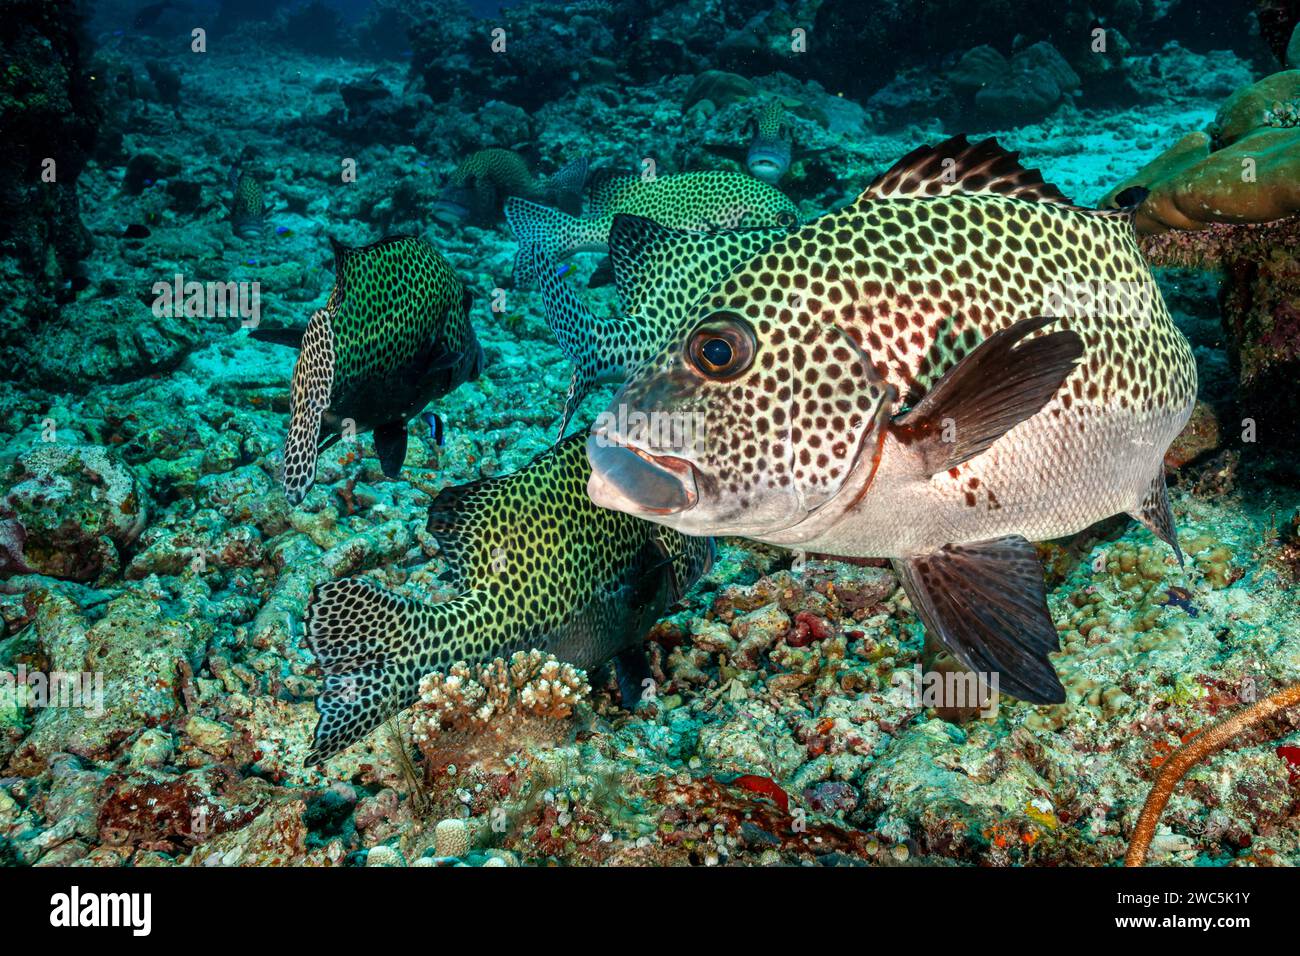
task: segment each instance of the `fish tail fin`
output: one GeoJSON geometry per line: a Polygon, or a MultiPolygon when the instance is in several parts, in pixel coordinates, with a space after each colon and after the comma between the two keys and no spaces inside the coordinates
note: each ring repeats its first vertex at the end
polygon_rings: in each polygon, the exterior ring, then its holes
{"type": "Polygon", "coordinates": [[[425,652],[440,630],[435,606],[425,605],[388,590],[364,578],[350,578],[319,584],[310,595],[303,617],[305,643],[318,662],[325,677],[316,704],[319,717],[305,766],[317,764],[356,742],[393,715],[414,702],[423,672],[418,661],[434,662],[433,655],[425,652]]]}
{"type": "Polygon", "coordinates": [[[507,221],[520,246],[520,252],[515,261],[515,283],[533,281],[528,248],[538,246],[552,261],[559,261],[571,253],[601,240],[601,232],[597,224],[557,209],[517,197],[509,197],[504,206],[507,221]]]}
{"type": "Polygon", "coordinates": [[[562,352],[574,364],[583,365],[590,359],[597,332],[596,316],[577,296],[560,274],[555,260],[540,247],[534,246],[526,250],[529,271],[536,277],[542,296],[544,314],[562,352]]]}
{"type": "Polygon", "coordinates": [[[585,156],[571,161],[552,175],[547,182],[547,191],[553,203],[563,211],[574,216],[580,215],[582,211],[583,193],[589,170],[589,159],[585,156]]]}
{"type": "Polygon", "coordinates": [[[296,505],[302,501],[314,481],[317,456],[320,445],[323,414],[329,406],[334,378],[335,357],[331,314],[325,309],[314,313],[303,334],[301,350],[293,374],[290,398],[290,418],[283,454],[282,486],[290,505],[296,505]]]}

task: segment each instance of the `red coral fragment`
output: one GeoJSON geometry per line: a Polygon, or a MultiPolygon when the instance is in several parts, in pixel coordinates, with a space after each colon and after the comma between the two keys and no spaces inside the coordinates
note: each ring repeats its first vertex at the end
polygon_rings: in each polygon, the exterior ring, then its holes
{"type": "Polygon", "coordinates": [[[816,641],[821,641],[831,637],[833,632],[828,622],[807,611],[801,611],[795,614],[794,623],[794,628],[788,635],[786,639],[789,645],[795,647],[804,647],[816,641]]]}
{"type": "Polygon", "coordinates": [[[759,795],[767,796],[775,802],[784,813],[789,813],[789,798],[787,793],[770,778],[754,775],[743,775],[732,780],[731,785],[759,795]]]}
{"type": "Polygon", "coordinates": [[[1288,745],[1284,745],[1276,747],[1276,753],[1288,764],[1290,785],[1300,784],[1300,746],[1288,745]]]}

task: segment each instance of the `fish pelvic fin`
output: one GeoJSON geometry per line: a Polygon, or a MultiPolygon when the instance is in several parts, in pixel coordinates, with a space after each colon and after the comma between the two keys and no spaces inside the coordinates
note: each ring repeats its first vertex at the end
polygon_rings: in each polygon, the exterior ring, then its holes
{"type": "Polygon", "coordinates": [[[1047,655],[1059,650],[1059,637],[1047,608],[1042,568],[1033,545],[1018,534],[969,544],[949,544],[935,552],[893,562],[907,595],[929,634],[943,644],[963,665],[982,676],[996,676],[996,689],[1033,704],[1062,704],[1067,696],[1047,655]]]}
{"type": "Polygon", "coordinates": [[[927,476],[950,469],[984,452],[1007,431],[1036,414],[1052,398],[1085,353],[1083,340],[1074,330],[1058,330],[1026,341],[1026,337],[1055,321],[1052,316],[1020,320],[990,336],[954,366],[948,369],[914,407],[893,421],[893,431],[903,444],[914,446],[919,453],[927,476]]]}
{"type": "Polygon", "coordinates": [[[1180,567],[1185,567],[1184,556],[1178,541],[1174,518],[1168,495],[1164,471],[1164,463],[1160,464],[1137,509],[1130,512],[1131,516],[1150,530],[1156,537],[1170,545],[1174,552],[1180,567]]]}
{"type": "Polygon", "coordinates": [[[294,368],[290,394],[290,417],[283,455],[282,484],[286,497],[292,506],[302,501],[313,483],[320,441],[323,415],[330,403],[334,379],[335,355],[331,312],[318,309],[309,321],[303,335],[301,350],[294,368]]]}
{"type": "Polygon", "coordinates": [[[318,662],[325,678],[315,704],[319,715],[306,765],[316,765],[347,747],[417,700],[420,679],[439,664],[431,649],[442,640],[443,605],[429,606],[397,594],[363,578],[349,578],[317,585],[309,598],[303,617],[305,643],[318,662]]]}

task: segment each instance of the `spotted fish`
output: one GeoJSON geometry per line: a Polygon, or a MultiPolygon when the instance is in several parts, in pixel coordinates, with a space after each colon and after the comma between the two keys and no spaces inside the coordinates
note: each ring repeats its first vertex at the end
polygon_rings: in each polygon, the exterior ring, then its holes
{"type": "Polygon", "coordinates": [[[524,159],[513,150],[493,147],[476,151],[464,159],[453,172],[435,207],[435,214],[444,219],[466,221],[479,225],[487,225],[499,218],[503,202],[511,196],[552,202],[568,213],[581,213],[583,189],[589,166],[585,158],[572,161],[546,180],[537,179],[524,159]]]}
{"type": "Polygon", "coordinates": [[[1046,655],[1059,647],[1032,541],[1069,535],[1116,513],[1130,513],[1171,546],[1182,562],[1164,481],[1163,454],[1190,415],[1196,392],[1196,368],[1190,347],[1172,320],[1135,241],[1131,212],[1078,209],[990,139],[972,146],[960,137],[906,156],[851,204],[788,234],[721,281],[684,316],[670,345],[633,375],[610,409],[696,419],[695,442],[669,445],[652,434],[620,433],[607,414],[589,439],[593,501],[694,534],[732,534],[821,553],[891,558],[926,629],[971,670],[999,675],[1000,689],[1032,703],[1061,702],[1065,693],[1046,655]]]}
{"type": "Polygon", "coordinates": [[[269,213],[261,184],[253,174],[233,166],[230,175],[233,193],[229,216],[234,233],[239,237],[245,239],[257,239],[263,235],[269,213]]]}
{"type": "Polygon", "coordinates": [[[617,315],[597,317],[576,294],[567,279],[539,246],[531,247],[529,269],[538,276],[546,319],[563,353],[575,365],[558,433],[562,437],[576,409],[596,383],[621,382],[628,372],[657,353],[674,329],[673,320],[729,271],[760,252],[788,230],[776,227],[704,232],[688,232],[670,229],[645,218],[618,213],[613,219],[609,239],[615,286],[621,308],[617,315]]]}
{"type": "Polygon", "coordinates": [[[666,528],[592,505],[585,492],[590,473],[582,434],[575,434],[512,474],[443,490],[431,504],[428,527],[449,559],[460,596],[443,603],[429,604],[399,595],[361,577],[329,582],[314,589],[304,615],[305,639],[326,677],[316,704],[320,715],[308,764],[319,762],[351,744],[415,700],[422,677],[457,662],[480,663],[521,650],[539,649],[587,670],[616,658],[640,672],[624,671],[621,683],[625,702],[637,698],[648,670],[639,648],[649,627],[711,566],[714,546],[709,538],[688,538],[666,528]]]}
{"type": "Polygon", "coordinates": [[[747,140],[742,147],[734,144],[712,143],[704,144],[708,150],[742,163],[751,175],[765,182],[775,185],[785,176],[794,162],[821,153],[824,149],[796,149],[791,125],[787,117],[785,104],[778,98],[766,99],[745,124],[744,130],[747,140]]]}
{"type": "Polygon", "coordinates": [[[350,248],[331,240],[335,257],[335,284],[325,307],[315,312],[303,331],[270,329],[253,331],[253,337],[285,344],[300,340],[302,349],[293,371],[290,399],[290,421],[284,449],[282,484],[290,504],[300,503],[313,483],[318,452],[348,434],[373,429],[375,446],[385,476],[398,477],[407,452],[407,425],[430,401],[479,376],[484,356],[469,319],[472,295],[446,261],[426,240],[410,236],[392,236],[363,247],[350,248]]]}
{"type": "Polygon", "coordinates": [[[797,223],[798,213],[794,203],[776,188],[742,173],[712,171],[684,173],[647,178],[629,175],[600,177],[590,188],[587,216],[578,217],[522,199],[512,197],[505,205],[506,217],[521,247],[515,270],[516,281],[532,281],[527,250],[537,244],[549,260],[560,262],[576,252],[606,250],[615,215],[620,213],[644,217],[672,228],[684,230],[734,229],[744,227],[787,227],[797,223]]]}
{"type": "Polygon", "coordinates": [[[748,129],[751,137],[746,154],[746,167],[752,175],[766,182],[776,184],[790,168],[793,156],[793,147],[790,127],[785,117],[785,107],[779,99],[769,99],[750,122],[748,129]]]}

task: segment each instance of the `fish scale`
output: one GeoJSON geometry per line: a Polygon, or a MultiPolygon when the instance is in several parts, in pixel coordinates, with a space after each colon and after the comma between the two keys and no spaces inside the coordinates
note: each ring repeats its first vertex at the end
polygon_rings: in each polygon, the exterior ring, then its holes
{"type": "Polygon", "coordinates": [[[1064,695],[1045,655],[1056,643],[1041,587],[1025,569],[1036,562],[1029,541],[1068,535],[1113,514],[1130,512],[1179,551],[1164,485],[1163,454],[1191,414],[1197,375],[1190,347],[1174,324],[1136,244],[1130,211],[1080,210],[990,139],[972,146],[958,137],[907,155],[851,205],[797,229],[730,273],[682,315],[670,344],[634,374],[609,411],[693,416],[702,423],[703,447],[672,448],[602,425],[591,436],[592,500],[696,534],[734,534],[829,554],[891,558],[923,619],[968,667],[1001,669],[1017,696],[1045,702],[1064,695]]]}
{"type": "Polygon", "coordinates": [[[305,640],[325,671],[324,689],[317,699],[319,720],[308,765],[331,756],[415,701],[422,677],[457,662],[481,663],[522,650],[541,649],[586,670],[638,645],[651,625],[711,564],[712,540],[687,537],[666,528],[594,506],[585,494],[590,471],[581,435],[573,435],[514,473],[443,490],[430,506],[428,530],[437,538],[461,595],[449,601],[431,605],[399,594],[361,577],[328,582],[314,589],[304,616],[305,640]]]}

